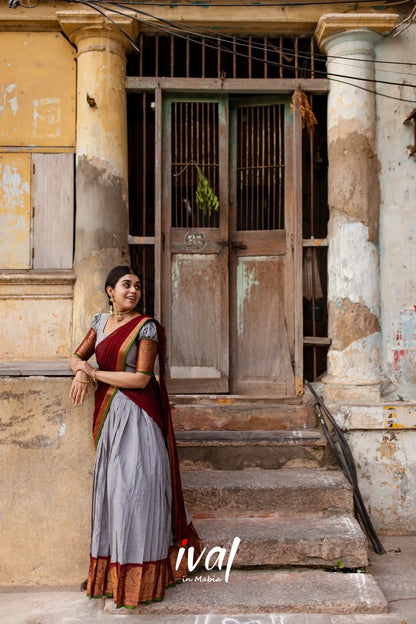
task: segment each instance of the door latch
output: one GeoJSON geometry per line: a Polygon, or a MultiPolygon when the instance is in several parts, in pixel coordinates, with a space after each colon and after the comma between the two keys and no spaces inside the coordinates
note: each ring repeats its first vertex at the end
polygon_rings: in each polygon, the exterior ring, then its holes
{"type": "Polygon", "coordinates": [[[239,249],[244,250],[242,249],[247,249],[247,245],[245,243],[237,241],[232,241],[231,243],[232,249],[239,249]]]}

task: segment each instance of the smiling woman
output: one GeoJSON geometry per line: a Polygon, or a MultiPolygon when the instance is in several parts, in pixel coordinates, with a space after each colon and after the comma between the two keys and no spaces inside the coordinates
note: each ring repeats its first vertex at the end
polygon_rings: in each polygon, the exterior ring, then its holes
{"type": "Polygon", "coordinates": [[[96,448],[92,502],[91,560],[87,588],[89,597],[111,596],[117,605],[134,608],[138,603],[163,599],[165,587],[180,580],[189,573],[185,561],[176,571],[175,564],[179,548],[185,539],[188,548],[193,547],[198,555],[202,552],[202,545],[184,505],[176,447],[164,378],[164,333],[159,323],[150,317],[139,314],[135,309],[140,299],[140,280],[129,267],[120,266],[113,269],[107,277],[105,288],[110,304],[110,314],[97,314],[88,333],[69,361],[75,377],[69,394],[75,405],[83,404],[91,377],[98,385],[95,395],[93,431],[96,448]],[[156,354],[159,358],[159,384],[153,373],[156,354]],[[95,351],[99,369],[93,368],[87,361],[95,351]]]}

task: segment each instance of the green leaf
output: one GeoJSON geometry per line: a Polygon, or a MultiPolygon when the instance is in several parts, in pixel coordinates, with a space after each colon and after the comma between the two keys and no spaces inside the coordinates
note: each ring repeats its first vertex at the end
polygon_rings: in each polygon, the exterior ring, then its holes
{"type": "Polygon", "coordinates": [[[198,184],[195,197],[197,205],[202,212],[206,215],[211,216],[213,210],[218,212],[219,208],[219,201],[212,188],[209,183],[209,181],[197,164],[196,166],[198,177],[198,184]]]}

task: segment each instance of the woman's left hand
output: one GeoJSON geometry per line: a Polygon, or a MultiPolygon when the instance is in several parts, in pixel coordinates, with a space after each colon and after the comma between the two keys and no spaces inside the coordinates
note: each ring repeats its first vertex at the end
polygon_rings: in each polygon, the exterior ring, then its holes
{"type": "Polygon", "coordinates": [[[79,371],[85,372],[88,377],[92,377],[93,376],[94,368],[86,361],[80,359],[80,360],[75,363],[73,367],[75,374],[79,371]]]}
{"type": "Polygon", "coordinates": [[[69,397],[74,405],[82,405],[85,399],[88,394],[88,382],[78,380],[74,379],[71,386],[69,397]]]}

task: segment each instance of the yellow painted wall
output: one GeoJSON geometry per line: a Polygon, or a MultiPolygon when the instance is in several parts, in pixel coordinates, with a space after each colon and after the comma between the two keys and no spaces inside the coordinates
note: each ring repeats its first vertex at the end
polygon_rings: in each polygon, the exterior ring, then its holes
{"type": "Polygon", "coordinates": [[[73,285],[72,280],[68,279],[66,283],[60,280],[38,283],[27,281],[16,276],[15,284],[5,283],[0,278],[0,325],[2,329],[2,338],[0,342],[0,361],[66,359],[72,351],[71,331],[72,325],[72,307],[73,285]]]}
{"type": "MultiPolygon", "coordinates": [[[[25,32],[1,31],[0,36],[0,320],[4,331],[0,351],[0,360],[46,360],[66,358],[71,350],[73,281],[47,280],[35,284],[27,280],[23,272],[32,268],[32,254],[34,226],[32,212],[34,208],[32,151],[59,152],[75,150],[76,125],[76,72],[75,49],[61,32],[25,32]],[[10,269],[23,271],[21,276],[16,276],[12,285],[8,273],[10,269]]],[[[62,265],[50,266],[52,273],[62,265]]],[[[68,228],[72,228],[69,215],[68,228]]]]}
{"type": "Polygon", "coordinates": [[[6,269],[25,269],[30,267],[30,246],[31,198],[30,185],[31,181],[30,160],[30,154],[14,153],[0,153],[0,267],[6,269]]]}
{"type": "Polygon", "coordinates": [[[50,147],[73,147],[75,143],[76,68],[75,57],[75,50],[61,33],[46,33],[0,32],[0,146],[50,147]]]}

